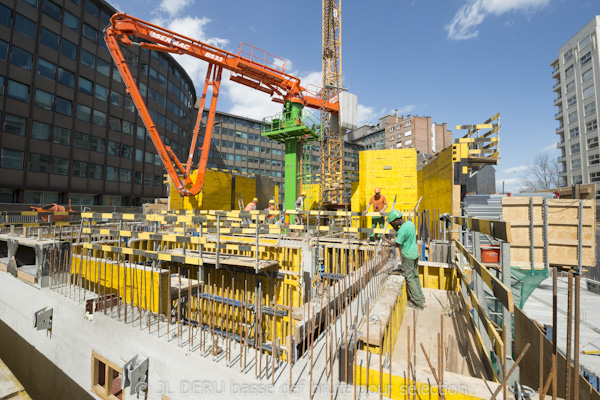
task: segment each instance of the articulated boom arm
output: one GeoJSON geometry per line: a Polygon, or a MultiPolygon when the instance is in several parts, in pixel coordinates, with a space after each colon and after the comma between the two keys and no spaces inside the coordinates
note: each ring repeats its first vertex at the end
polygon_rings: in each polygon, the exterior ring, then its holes
{"type": "Polygon", "coordinates": [[[150,23],[122,13],[117,13],[111,17],[111,24],[105,30],[104,34],[106,43],[115,63],[148,131],[161,159],[180,194],[189,196],[198,194],[202,188],[205,175],[218,96],[223,68],[230,71],[231,80],[269,94],[273,101],[282,103],[288,100],[312,108],[337,114],[339,107],[337,101],[324,100],[321,96],[322,90],[313,91],[301,86],[299,78],[285,72],[285,62],[251,46],[242,44],[237,55],[200,41],[184,36],[150,23]],[[205,61],[209,64],[187,162],[184,167],[169,146],[165,146],[152,119],[118,43],[128,46],[137,45],[147,49],[178,54],[187,54],[205,61]],[[209,86],[212,86],[209,110],[196,181],[192,180],[190,174],[209,86]],[[129,37],[136,37],[143,40],[140,44],[129,37]]]}

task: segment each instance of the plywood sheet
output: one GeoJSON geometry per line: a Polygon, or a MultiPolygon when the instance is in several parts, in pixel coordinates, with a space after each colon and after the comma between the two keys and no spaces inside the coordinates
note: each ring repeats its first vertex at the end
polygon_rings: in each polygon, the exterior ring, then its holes
{"type": "MultiPolygon", "coordinates": [[[[577,266],[578,226],[578,200],[552,199],[548,201],[548,250],[549,264],[557,266],[577,266]]],[[[511,244],[511,266],[523,268],[530,268],[530,230],[529,197],[504,197],[502,201],[502,219],[511,224],[512,239],[511,244]]],[[[582,265],[586,267],[595,267],[595,200],[583,200],[582,253],[582,265]]],[[[533,221],[534,269],[544,269],[543,250],[544,246],[543,235],[543,201],[541,197],[533,197],[533,221]]]]}

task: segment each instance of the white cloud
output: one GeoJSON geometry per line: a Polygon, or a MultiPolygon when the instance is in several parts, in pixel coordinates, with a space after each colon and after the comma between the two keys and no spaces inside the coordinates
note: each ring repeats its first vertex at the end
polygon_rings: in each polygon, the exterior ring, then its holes
{"type": "Polygon", "coordinates": [[[368,122],[371,124],[375,124],[378,120],[380,116],[376,112],[374,107],[365,106],[361,104],[358,104],[357,109],[357,116],[358,126],[362,126],[368,122]]]}
{"type": "Polygon", "coordinates": [[[182,9],[194,3],[194,0],[162,0],[160,3],[158,12],[162,11],[170,14],[170,16],[174,16],[178,14],[182,9]]]}
{"type": "Polygon", "coordinates": [[[557,148],[557,143],[555,142],[541,149],[542,152],[546,152],[550,151],[558,149],[557,148]]]}
{"type": "Polygon", "coordinates": [[[450,24],[445,27],[448,32],[448,38],[454,40],[464,40],[477,37],[478,33],[477,27],[484,21],[487,16],[492,15],[498,16],[508,12],[524,12],[531,13],[548,5],[551,0],[467,0],[467,3],[462,6],[455,15],[450,24]]]}
{"type": "Polygon", "coordinates": [[[115,8],[117,11],[121,11],[122,10],[122,6],[121,8],[120,4],[113,0],[106,0],[108,4],[115,8]]]}
{"type": "Polygon", "coordinates": [[[397,110],[398,115],[402,115],[409,114],[416,108],[414,105],[407,105],[402,107],[401,107],[396,110],[393,110],[396,112],[397,110]]]}
{"type": "Polygon", "coordinates": [[[523,165],[521,165],[509,168],[500,172],[503,174],[509,174],[520,173],[526,171],[530,169],[530,166],[525,164],[523,165]]]}

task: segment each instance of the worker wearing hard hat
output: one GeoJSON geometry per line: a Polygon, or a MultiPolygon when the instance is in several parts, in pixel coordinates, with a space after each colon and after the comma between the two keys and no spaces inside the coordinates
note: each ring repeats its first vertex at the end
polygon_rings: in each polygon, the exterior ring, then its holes
{"type": "MultiPolygon", "coordinates": [[[[253,211],[257,209],[258,198],[253,198],[253,200],[247,204],[244,210],[245,211],[253,211]]],[[[252,219],[247,217],[244,217],[243,219],[244,223],[252,223],[252,219]]]]}
{"type": "MultiPolygon", "coordinates": [[[[266,222],[269,224],[273,224],[276,220],[276,218],[277,216],[273,214],[267,214],[266,218],[266,222]]],[[[275,211],[277,210],[275,202],[273,199],[269,201],[269,205],[267,209],[267,211],[275,211]]]]}
{"type": "MultiPolygon", "coordinates": [[[[302,192],[299,198],[296,200],[295,205],[295,210],[296,212],[305,211],[305,206],[306,192],[302,192]]],[[[298,224],[303,224],[303,217],[299,215],[298,218],[298,224]]]]}
{"type": "Polygon", "coordinates": [[[402,261],[397,264],[391,273],[401,273],[405,277],[408,290],[409,299],[414,308],[423,309],[425,305],[425,298],[422,291],[419,277],[418,266],[418,260],[419,254],[416,239],[416,232],[415,225],[410,221],[404,220],[401,212],[397,210],[392,210],[389,215],[389,222],[397,233],[395,241],[391,240],[384,235],[383,240],[387,243],[392,246],[401,248],[402,261]]]}
{"type": "MultiPolygon", "coordinates": [[[[368,206],[365,212],[365,216],[369,211],[372,204],[374,212],[379,212],[381,216],[376,216],[372,217],[372,229],[379,228],[377,227],[385,228],[385,220],[383,215],[388,205],[387,201],[384,195],[382,195],[379,187],[374,188],[374,195],[369,199],[368,206]]],[[[381,236],[372,232],[369,236],[369,239],[373,242],[381,236]]]]}

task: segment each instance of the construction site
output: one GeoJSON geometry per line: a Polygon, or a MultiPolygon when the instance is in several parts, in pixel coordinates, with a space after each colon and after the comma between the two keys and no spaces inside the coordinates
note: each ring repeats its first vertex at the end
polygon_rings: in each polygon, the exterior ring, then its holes
{"type": "Polygon", "coordinates": [[[360,151],[358,175],[343,170],[343,137],[357,126],[357,97],[343,89],[341,65],[341,5],[339,0],[323,0],[323,87],[310,87],[286,71],[285,60],[243,43],[235,54],[123,13],[112,15],[103,37],[164,166],[169,196],[132,213],[58,208],[0,212],[0,357],[12,372],[0,379],[0,399],[138,399],[222,398],[387,399],[598,399],[599,348],[592,344],[600,332],[595,317],[582,315],[582,301],[590,311],[600,306],[599,286],[585,275],[596,268],[596,185],[578,185],[549,192],[485,195],[469,189],[481,171],[500,162],[501,115],[490,109],[490,118],[457,125],[453,145],[432,155],[417,154],[415,148],[360,151]],[[282,105],[282,113],[264,118],[260,135],[285,146],[285,190],[264,177],[207,168],[207,162],[223,70],[232,81],[263,92],[282,105]],[[129,46],[194,57],[208,63],[189,154],[183,161],[164,143],[121,50],[129,46]],[[404,273],[400,271],[402,248],[391,246],[384,238],[397,239],[390,215],[394,209],[415,226],[419,281],[425,298],[425,307],[416,307],[404,273]],[[320,169],[306,168],[306,146],[320,146],[320,169]],[[385,210],[368,210],[375,187],[388,199],[385,210]]]}

